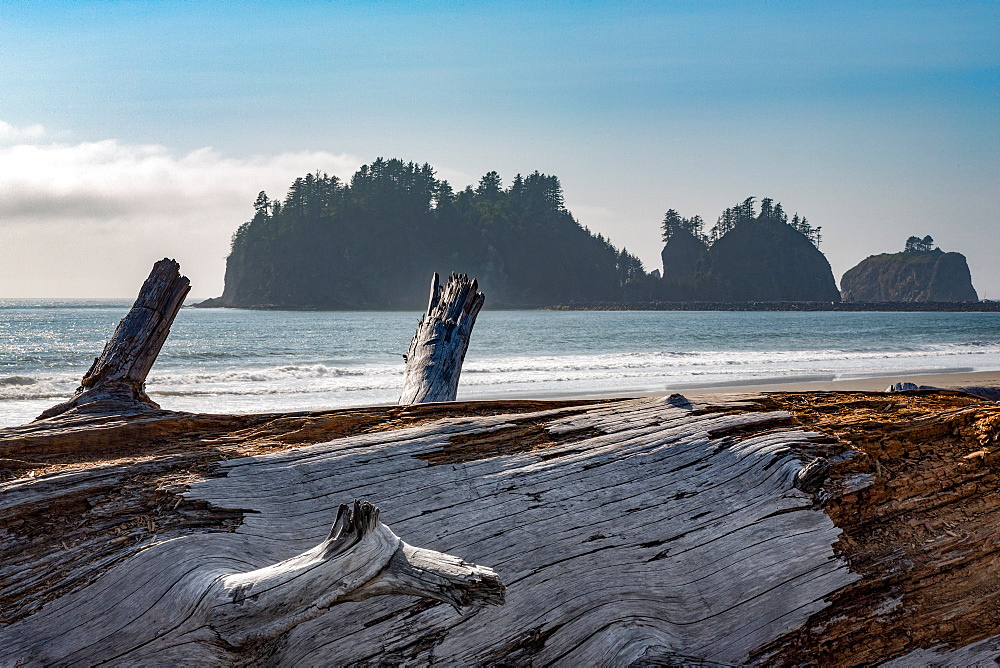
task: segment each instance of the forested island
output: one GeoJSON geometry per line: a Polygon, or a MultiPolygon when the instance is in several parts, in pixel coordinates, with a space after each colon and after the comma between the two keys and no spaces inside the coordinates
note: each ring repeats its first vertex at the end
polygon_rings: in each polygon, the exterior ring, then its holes
{"type": "Polygon", "coordinates": [[[723,211],[709,230],[701,216],[685,217],[669,208],[662,222],[662,269],[647,272],[639,258],[581,225],[566,207],[559,178],[536,171],[526,176],[518,174],[507,187],[495,170],[457,193],[447,181],[436,178],[431,165],[380,158],[360,168],[348,182],[318,171],[295,179],[283,200],[273,199],[261,191],[254,204],[254,215],[233,234],[222,296],[198,304],[209,307],[332,309],[419,309],[426,300],[426,282],[433,273],[458,272],[477,278],[492,308],[619,308],[732,309],[800,310],[808,302],[810,310],[834,308],[842,300],[853,303],[849,310],[884,310],[884,304],[920,302],[923,310],[941,310],[943,303],[978,301],[964,256],[932,248],[932,238],[910,237],[905,253],[874,255],[844,275],[842,292],[837,286],[829,263],[819,248],[822,230],[796,211],[790,218],[780,201],[750,196],[723,211]]]}
{"type": "Polygon", "coordinates": [[[281,202],[260,192],[252,220],[240,226],[233,238],[222,297],[202,303],[207,306],[349,309],[416,309],[426,304],[426,283],[433,272],[458,272],[477,277],[492,307],[535,307],[571,301],[626,299],[626,286],[646,277],[639,259],[580,225],[565,206],[559,178],[535,172],[525,176],[517,175],[506,189],[496,171],[485,174],[476,186],[455,192],[448,182],[436,178],[430,165],[382,158],[360,168],[348,182],[318,172],[296,179],[281,202]]]}

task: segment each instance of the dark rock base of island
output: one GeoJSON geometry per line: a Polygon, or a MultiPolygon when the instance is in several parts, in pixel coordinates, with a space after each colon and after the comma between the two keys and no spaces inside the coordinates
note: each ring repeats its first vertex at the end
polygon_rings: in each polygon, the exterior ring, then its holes
{"type": "Polygon", "coordinates": [[[618,310],[653,311],[829,311],[852,312],[1000,312],[1000,301],[962,302],[816,302],[803,301],[767,302],[762,301],[742,302],[718,302],[712,301],[672,302],[651,301],[647,302],[614,302],[572,303],[549,306],[545,310],[589,310],[614,311],[618,310]]]}

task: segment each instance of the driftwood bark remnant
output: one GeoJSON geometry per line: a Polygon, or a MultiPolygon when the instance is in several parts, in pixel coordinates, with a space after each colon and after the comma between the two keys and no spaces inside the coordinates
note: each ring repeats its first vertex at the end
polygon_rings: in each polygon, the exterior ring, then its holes
{"type": "Polygon", "coordinates": [[[466,276],[452,273],[444,287],[440,286],[439,277],[436,272],[432,278],[428,308],[419,323],[406,355],[406,367],[402,392],[399,403],[404,405],[429,402],[452,401],[456,399],[458,382],[476,318],[486,298],[478,289],[477,281],[466,276]]]}
{"type": "Polygon", "coordinates": [[[51,418],[77,406],[99,402],[110,411],[156,409],[160,407],[145,394],[145,380],[167,337],[172,323],[190,289],[190,281],[179,273],[179,263],[166,258],[155,263],[149,276],[144,283],[132,308],[119,324],[102,352],[82,379],[81,385],[72,398],[43,412],[38,419],[51,418]]]}

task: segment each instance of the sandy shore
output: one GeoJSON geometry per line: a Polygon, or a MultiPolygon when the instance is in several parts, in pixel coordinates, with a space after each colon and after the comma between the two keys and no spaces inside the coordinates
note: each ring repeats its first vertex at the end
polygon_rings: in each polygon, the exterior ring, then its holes
{"type": "MultiPolygon", "coordinates": [[[[532,393],[520,394],[512,399],[564,400],[579,399],[612,399],[626,397],[657,396],[679,393],[692,396],[710,394],[723,394],[767,392],[854,391],[870,392],[882,392],[894,383],[905,382],[947,389],[977,386],[984,387],[1000,387],[1000,370],[979,372],[961,371],[932,374],[889,374],[853,379],[778,378],[765,382],[755,381],[697,385],[690,384],[667,388],[661,391],[623,391],[615,393],[600,392],[552,393],[532,393]]],[[[482,398],[460,396],[460,400],[476,400],[482,398]]]]}
{"type": "Polygon", "coordinates": [[[975,386],[1000,386],[1000,371],[985,371],[983,372],[965,372],[919,375],[889,375],[858,379],[838,380],[812,380],[800,381],[790,380],[740,385],[728,384],[724,387],[714,387],[686,388],[690,392],[695,391],[699,393],[766,392],[847,391],[883,391],[892,384],[899,382],[910,382],[915,384],[946,388],[953,388],[975,386]]]}

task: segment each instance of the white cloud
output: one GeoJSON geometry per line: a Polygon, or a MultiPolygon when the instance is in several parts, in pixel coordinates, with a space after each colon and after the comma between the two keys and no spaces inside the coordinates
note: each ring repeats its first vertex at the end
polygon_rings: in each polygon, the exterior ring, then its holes
{"type": "Polygon", "coordinates": [[[45,136],[45,130],[43,126],[38,124],[29,126],[22,128],[16,127],[0,120],[0,146],[22,142],[30,142],[39,140],[45,136]]]}
{"type": "Polygon", "coordinates": [[[362,164],[356,157],[316,151],[243,158],[228,158],[207,147],[183,155],[159,145],[128,145],[113,139],[76,143],[45,142],[46,132],[40,125],[21,129],[0,122],[0,296],[108,297],[133,295],[154,261],[165,256],[175,257],[192,281],[192,295],[208,297],[222,293],[224,262],[232,232],[252,214],[252,203],[259,191],[265,190],[273,197],[282,197],[293,178],[317,169],[346,178],[362,164]]]}

